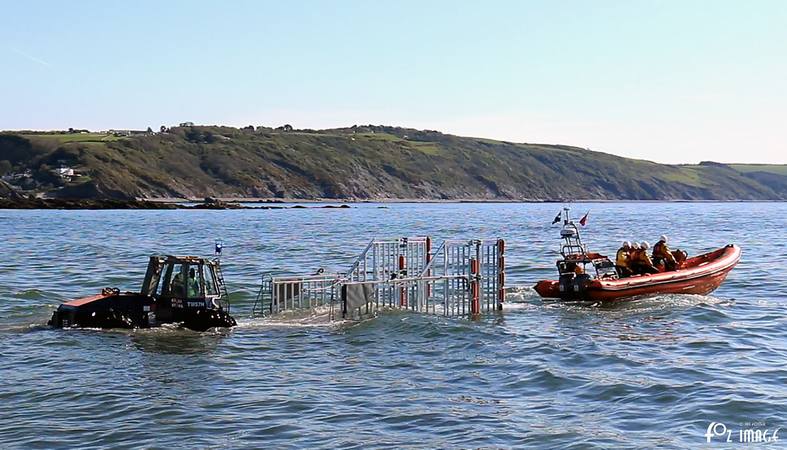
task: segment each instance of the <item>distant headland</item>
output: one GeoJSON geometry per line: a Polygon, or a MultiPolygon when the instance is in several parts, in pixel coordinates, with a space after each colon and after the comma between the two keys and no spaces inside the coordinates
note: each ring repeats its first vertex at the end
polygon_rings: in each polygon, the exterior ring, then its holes
{"type": "MultiPolygon", "coordinates": [[[[0,207],[90,207],[167,208],[173,205],[147,201],[155,199],[254,198],[307,200],[322,199],[338,201],[460,201],[663,200],[787,200],[787,165],[725,164],[706,162],[695,165],[670,165],[625,158],[573,146],[519,143],[450,135],[436,131],[367,125],[323,130],[295,129],[289,125],[277,127],[253,127],[199,126],[187,122],[174,127],[140,130],[111,130],[96,132],[80,129],[57,131],[0,131],[0,207]]],[[[232,207],[230,203],[205,203],[205,207],[232,207]]]]}

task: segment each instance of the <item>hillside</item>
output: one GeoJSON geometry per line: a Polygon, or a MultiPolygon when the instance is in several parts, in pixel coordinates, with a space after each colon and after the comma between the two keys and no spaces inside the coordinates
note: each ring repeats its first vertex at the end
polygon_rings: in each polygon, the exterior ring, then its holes
{"type": "Polygon", "coordinates": [[[521,144],[392,127],[366,126],[325,130],[294,130],[287,128],[175,127],[161,133],[77,133],[0,132],[0,173],[5,181],[28,194],[32,193],[65,198],[248,197],[360,199],[473,199],[506,200],[615,199],[637,200],[787,200],[787,166],[702,164],[698,165],[665,165],[561,145],[521,144]]]}

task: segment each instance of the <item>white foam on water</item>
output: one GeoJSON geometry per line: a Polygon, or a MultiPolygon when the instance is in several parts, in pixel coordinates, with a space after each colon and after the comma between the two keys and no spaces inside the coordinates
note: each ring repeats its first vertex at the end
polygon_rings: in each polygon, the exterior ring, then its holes
{"type": "Polygon", "coordinates": [[[540,300],[538,293],[534,290],[532,286],[524,285],[519,285],[506,288],[506,293],[504,305],[505,310],[505,304],[527,303],[531,303],[536,300],[540,300]]]}
{"type": "Polygon", "coordinates": [[[294,311],[284,311],[273,316],[236,319],[238,328],[282,327],[335,327],[349,321],[341,318],[341,312],[335,310],[332,312],[330,306],[327,305],[316,308],[294,311]]]}
{"type": "Polygon", "coordinates": [[[730,303],[730,300],[721,299],[713,296],[686,294],[665,294],[661,295],[642,297],[635,297],[629,300],[624,301],[616,305],[612,305],[613,308],[646,310],[651,309],[684,308],[690,308],[702,305],[715,306],[725,306],[730,303]]]}

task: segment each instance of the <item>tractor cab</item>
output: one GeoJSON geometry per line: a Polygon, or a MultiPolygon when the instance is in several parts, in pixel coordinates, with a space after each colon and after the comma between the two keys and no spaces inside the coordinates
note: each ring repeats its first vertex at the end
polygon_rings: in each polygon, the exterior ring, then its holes
{"type": "Polygon", "coordinates": [[[170,304],[172,308],[225,309],[229,310],[226,289],[218,260],[212,260],[191,256],[151,256],[141,290],[142,294],[156,298],[160,304],[159,308],[164,305],[170,304]]]}
{"type": "MultiPolygon", "coordinates": [[[[219,260],[188,256],[151,256],[141,290],[142,295],[154,298],[156,303],[155,320],[162,323],[181,322],[185,324],[211,322],[216,318],[219,323],[230,320],[228,298],[219,260]]],[[[202,325],[194,327],[186,325],[190,328],[202,328],[202,325]]]]}

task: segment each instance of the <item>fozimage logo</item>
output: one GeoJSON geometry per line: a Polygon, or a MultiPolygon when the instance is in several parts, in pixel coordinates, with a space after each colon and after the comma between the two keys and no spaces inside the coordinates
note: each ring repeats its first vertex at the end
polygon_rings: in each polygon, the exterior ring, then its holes
{"type": "Polygon", "coordinates": [[[778,435],[780,428],[768,429],[764,422],[754,422],[741,424],[741,428],[736,430],[731,427],[728,428],[724,423],[718,422],[711,422],[708,426],[705,435],[707,443],[715,442],[730,443],[734,442],[743,443],[767,443],[776,442],[780,439],[778,435]]]}

